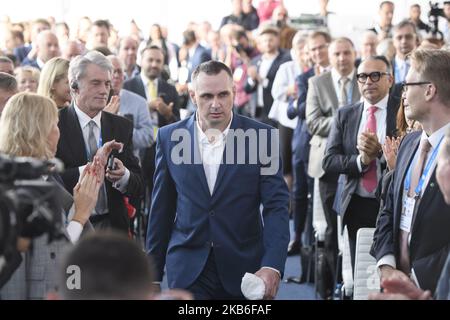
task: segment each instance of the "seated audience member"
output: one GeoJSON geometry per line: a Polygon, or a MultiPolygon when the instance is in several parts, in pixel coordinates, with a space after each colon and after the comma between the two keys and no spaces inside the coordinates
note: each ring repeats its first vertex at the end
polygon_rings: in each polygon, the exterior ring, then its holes
{"type": "Polygon", "coordinates": [[[38,88],[40,73],[39,69],[29,66],[22,66],[24,67],[19,67],[14,71],[18,84],[18,88],[19,92],[29,92],[36,93],[38,88]]]}
{"type": "MultiPolygon", "coordinates": [[[[414,285],[414,283],[408,280],[393,278],[389,278],[382,281],[381,285],[384,289],[383,293],[377,293],[369,295],[369,299],[378,300],[395,300],[399,299],[404,300],[425,300],[431,298],[431,292],[428,290],[423,290],[414,285]]],[[[445,138],[442,142],[443,145],[438,157],[436,173],[436,179],[446,203],[450,205],[450,132],[448,129],[445,138]]],[[[450,255],[448,255],[446,263],[443,269],[436,289],[435,298],[441,300],[450,300],[450,255]]],[[[449,214],[449,212],[443,212],[443,214],[449,214]]]]}
{"type": "Polygon", "coordinates": [[[151,299],[192,300],[192,295],[186,291],[176,290],[170,290],[158,295],[154,290],[153,282],[154,278],[153,267],[150,260],[136,243],[122,235],[110,232],[99,232],[88,236],[81,240],[75,247],[70,250],[66,256],[59,273],[61,290],[60,298],[67,300],[94,300],[98,299],[107,300],[146,300],[151,299]],[[81,272],[79,288],[69,289],[67,285],[69,281],[68,267],[76,265],[81,272]]]}
{"type": "Polygon", "coordinates": [[[11,97],[18,92],[18,87],[16,79],[11,75],[7,73],[1,72],[0,73],[0,116],[6,104],[10,98],[11,97]]]}
{"type": "MultiPolygon", "coordinates": [[[[54,158],[59,138],[58,119],[58,113],[55,103],[50,99],[31,93],[19,93],[9,100],[0,119],[0,152],[12,156],[31,157],[43,160],[49,160],[54,158]]],[[[54,290],[57,284],[55,276],[61,252],[70,243],[64,239],[52,241],[49,245],[47,236],[43,235],[32,240],[33,251],[26,254],[22,266],[17,269],[8,282],[2,289],[2,299],[43,299],[49,290],[54,290]]],[[[95,205],[99,188],[103,179],[99,162],[95,160],[95,164],[87,166],[73,191],[74,197],[67,193],[61,183],[61,179],[57,173],[42,178],[55,183],[60,187],[57,192],[63,208],[62,219],[65,227],[66,237],[73,243],[77,241],[84,230],[93,229],[87,222],[95,205]]]]}
{"type": "Polygon", "coordinates": [[[70,40],[65,43],[65,44],[62,50],[61,57],[65,59],[70,61],[74,58],[79,55],[82,55],[84,52],[84,45],[80,42],[76,40],[70,40]]]}
{"type": "Polygon", "coordinates": [[[70,104],[71,100],[70,88],[68,78],[69,61],[60,57],[56,57],[48,61],[44,66],[40,75],[39,85],[37,93],[41,95],[49,98],[53,100],[56,104],[58,108],[62,108],[70,104]]]}

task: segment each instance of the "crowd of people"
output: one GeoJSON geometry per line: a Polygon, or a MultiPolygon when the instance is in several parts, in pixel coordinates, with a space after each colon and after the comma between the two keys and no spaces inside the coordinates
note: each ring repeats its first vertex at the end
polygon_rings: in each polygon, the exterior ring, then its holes
{"type": "MultiPolygon", "coordinates": [[[[353,269],[358,229],[376,227],[371,252],[377,261],[383,292],[369,296],[373,299],[449,299],[450,219],[449,169],[450,149],[450,53],[446,39],[450,23],[450,2],[444,3],[445,25],[441,39],[420,18],[420,6],[412,5],[409,17],[393,25],[394,4],[390,1],[380,2],[377,25],[359,35],[361,47],[357,48],[349,37],[333,38],[325,23],[316,30],[297,30],[289,21],[288,11],[281,0],[261,0],[254,6],[252,0],[232,0],[231,13],[223,18],[219,30],[213,30],[209,22],[190,23],[183,33],[183,44],[169,42],[165,27],[154,23],[146,36],[132,20],[129,34],[122,37],[108,20],[79,19],[77,30],[70,30],[66,23],[43,18],[28,22],[2,21],[4,39],[0,39],[0,152],[7,155],[62,160],[65,170],[41,178],[58,184],[64,205],[61,213],[66,239],[47,243],[46,238],[19,238],[22,263],[0,291],[0,299],[40,299],[51,297],[70,299],[274,299],[283,276],[287,256],[300,254],[303,260],[312,259],[305,249],[314,247],[313,198],[319,199],[327,225],[323,245],[324,252],[320,276],[322,299],[330,299],[341,278],[337,238],[347,229],[353,269]],[[83,269],[82,290],[66,289],[65,267],[78,264],[83,269]],[[170,289],[183,289],[156,295],[165,275],[170,289]],[[290,239],[289,218],[293,218],[293,235],[290,239]],[[148,258],[138,249],[143,243],[148,258]],[[125,238],[137,238],[138,246],[125,238]]],[[[324,17],[328,1],[320,1],[324,17]]],[[[310,281],[303,273],[300,282],[310,281]]]]}

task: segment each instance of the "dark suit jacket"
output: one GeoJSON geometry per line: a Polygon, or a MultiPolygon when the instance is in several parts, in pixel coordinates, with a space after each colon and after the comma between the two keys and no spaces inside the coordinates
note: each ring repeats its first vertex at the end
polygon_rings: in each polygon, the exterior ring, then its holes
{"type": "Polygon", "coordinates": [[[294,164],[298,161],[302,161],[307,164],[309,160],[310,141],[311,137],[306,122],[306,100],[308,89],[308,80],[315,75],[314,68],[310,68],[309,70],[299,75],[296,81],[298,89],[297,109],[291,102],[288,106],[287,114],[290,119],[298,118],[297,126],[294,130],[292,141],[293,158],[294,164]]]}
{"type": "MultiPolygon", "coordinates": [[[[79,167],[87,164],[87,152],[80,125],[74,107],[70,107],[59,110],[59,121],[60,137],[57,150],[56,157],[62,160],[65,166],[65,171],[61,176],[64,182],[66,188],[71,194],[79,178],[79,167]]],[[[117,158],[121,160],[126,168],[130,171],[130,176],[127,189],[125,195],[133,199],[140,199],[143,193],[143,184],[141,176],[141,171],[137,159],[133,154],[132,138],[133,128],[132,123],[127,119],[107,112],[103,112],[101,118],[101,132],[103,144],[114,139],[124,144],[123,152],[117,154],[117,158]]],[[[109,213],[109,217],[112,227],[127,232],[129,227],[129,218],[124,203],[122,193],[116,189],[112,187],[112,183],[105,179],[106,188],[109,213]]]]}
{"type": "MultiPolygon", "coordinates": [[[[218,274],[226,291],[235,296],[242,296],[240,286],[242,278],[246,272],[254,273],[264,266],[275,268],[283,274],[289,239],[288,212],[288,189],[283,179],[281,165],[275,168],[275,174],[260,174],[263,166],[259,160],[253,165],[249,160],[248,144],[246,145],[245,164],[221,164],[212,195],[209,190],[202,163],[198,159],[199,153],[195,128],[195,114],[184,120],[161,128],[157,137],[156,158],[156,168],[150,218],[148,226],[146,247],[147,253],[153,257],[156,269],[156,280],[161,280],[166,266],[169,288],[187,288],[195,281],[203,269],[210,253],[212,244],[218,274]],[[180,142],[184,143],[183,158],[188,160],[180,165],[174,162],[172,152],[180,153],[180,142]],[[179,140],[170,141],[174,133],[179,140]],[[261,216],[260,209],[261,203],[264,208],[261,216]]],[[[230,129],[236,129],[265,131],[271,127],[234,113],[230,129]]],[[[235,142],[233,163],[243,150],[235,142]]]]}
{"type": "Polygon", "coordinates": [[[13,53],[17,58],[20,63],[26,58],[30,51],[31,51],[32,47],[31,45],[27,45],[27,46],[24,45],[16,48],[14,48],[13,53]]]}
{"type": "MultiPolygon", "coordinates": [[[[173,119],[169,120],[158,114],[158,122],[160,127],[165,125],[180,120],[179,101],[179,97],[175,87],[163,80],[164,79],[158,78],[158,94],[166,104],[173,102],[173,119]]],[[[145,89],[142,79],[140,75],[137,76],[124,82],[123,89],[131,91],[141,96],[147,100],[145,89]]]]}
{"type": "Polygon", "coordinates": [[[211,60],[211,56],[208,50],[204,47],[199,44],[198,45],[192,56],[188,56],[187,65],[189,71],[188,78],[188,83],[189,81],[190,83],[192,74],[196,67],[202,63],[211,60]]]}
{"type": "MultiPolygon", "coordinates": [[[[436,170],[434,170],[419,204],[411,230],[410,253],[410,261],[422,289],[434,292],[441,272],[450,250],[450,206],[446,204],[436,181],[436,170]]],[[[371,253],[377,260],[388,254],[393,254],[398,260],[399,254],[399,242],[400,220],[402,205],[402,197],[404,189],[404,180],[408,169],[420,142],[421,132],[414,132],[404,137],[399,148],[394,175],[387,195],[386,204],[380,213],[377,222],[371,253]]]]}
{"type": "MultiPolygon", "coordinates": [[[[281,64],[291,60],[290,54],[280,49],[279,53],[273,62],[267,74],[266,78],[268,82],[267,86],[263,88],[264,113],[267,117],[273,104],[272,89],[273,83],[277,72],[281,64]]],[[[252,86],[247,82],[244,90],[248,93],[253,93],[257,91],[258,84],[257,82],[252,86]]],[[[262,55],[258,55],[252,60],[251,64],[257,67],[258,71],[262,60],[262,55]]]]}
{"type": "MultiPolygon", "coordinates": [[[[355,104],[337,109],[337,114],[334,120],[328,140],[324,159],[323,160],[323,168],[326,173],[345,174],[345,179],[341,196],[341,202],[340,210],[344,220],[346,210],[350,201],[358,186],[362,173],[358,171],[357,160],[359,153],[356,147],[357,145],[358,132],[363,112],[363,103],[360,102],[355,104]]],[[[391,137],[395,135],[396,123],[396,116],[399,104],[399,100],[394,97],[390,97],[388,101],[386,116],[386,135],[391,137]]],[[[386,167],[386,163],[383,157],[382,166],[382,173],[386,167]]]]}
{"type": "Polygon", "coordinates": [[[24,57],[26,58],[22,61],[21,65],[24,66],[29,66],[39,69],[37,70],[41,70],[41,69],[38,64],[36,60],[31,60],[27,58],[29,57],[24,57]]]}

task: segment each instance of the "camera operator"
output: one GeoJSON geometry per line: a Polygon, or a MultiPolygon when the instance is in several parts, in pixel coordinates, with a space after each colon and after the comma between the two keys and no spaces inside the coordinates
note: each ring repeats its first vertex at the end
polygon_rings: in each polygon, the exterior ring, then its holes
{"type": "MultiPolygon", "coordinates": [[[[0,119],[0,152],[17,157],[30,157],[42,160],[49,160],[54,158],[59,138],[58,119],[57,107],[51,99],[30,93],[21,93],[12,97],[7,103],[0,119]]],[[[1,299],[43,299],[47,292],[56,288],[56,276],[61,251],[70,243],[64,239],[48,243],[47,237],[43,235],[34,239],[28,239],[19,238],[20,251],[27,251],[27,243],[31,240],[32,250],[24,254],[25,260],[2,289],[1,299]]],[[[96,203],[100,186],[103,182],[104,176],[104,170],[101,166],[99,160],[95,159],[93,164],[87,166],[74,190],[74,198],[67,192],[62,185],[61,179],[56,172],[42,178],[58,185],[58,197],[61,202],[64,213],[62,219],[65,227],[66,237],[73,243],[77,241],[84,229],[89,229],[89,218],[96,203]]],[[[109,153],[114,146],[115,142],[111,142],[98,151],[109,153]]]]}

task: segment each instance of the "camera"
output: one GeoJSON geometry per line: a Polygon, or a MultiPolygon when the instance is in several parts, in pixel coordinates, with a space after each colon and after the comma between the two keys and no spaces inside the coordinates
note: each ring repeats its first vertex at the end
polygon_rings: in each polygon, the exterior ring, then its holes
{"type": "Polygon", "coordinates": [[[429,2],[430,10],[428,13],[428,16],[430,28],[430,32],[433,37],[441,40],[445,37],[443,37],[443,33],[439,30],[438,25],[439,21],[439,17],[443,17],[446,18],[443,8],[439,8],[439,4],[438,3],[434,3],[431,1],[429,2]]]}
{"type": "Polygon", "coordinates": [[[0,155],[0,288],[6,283],[21,261],[17,248],[17,241],[19,237],[32,239],[47,234],[49,242],[64,236],[62,216],[61,217],[62,207],[59,194],[60,187],[54,182],[44,181],[41,177],[45,175],[50,175],[56,163],[49,161],[42,161],[31,158],[16,158],[0,155]],[[16,261],[18,256],[20,260],[16,261]]]}

